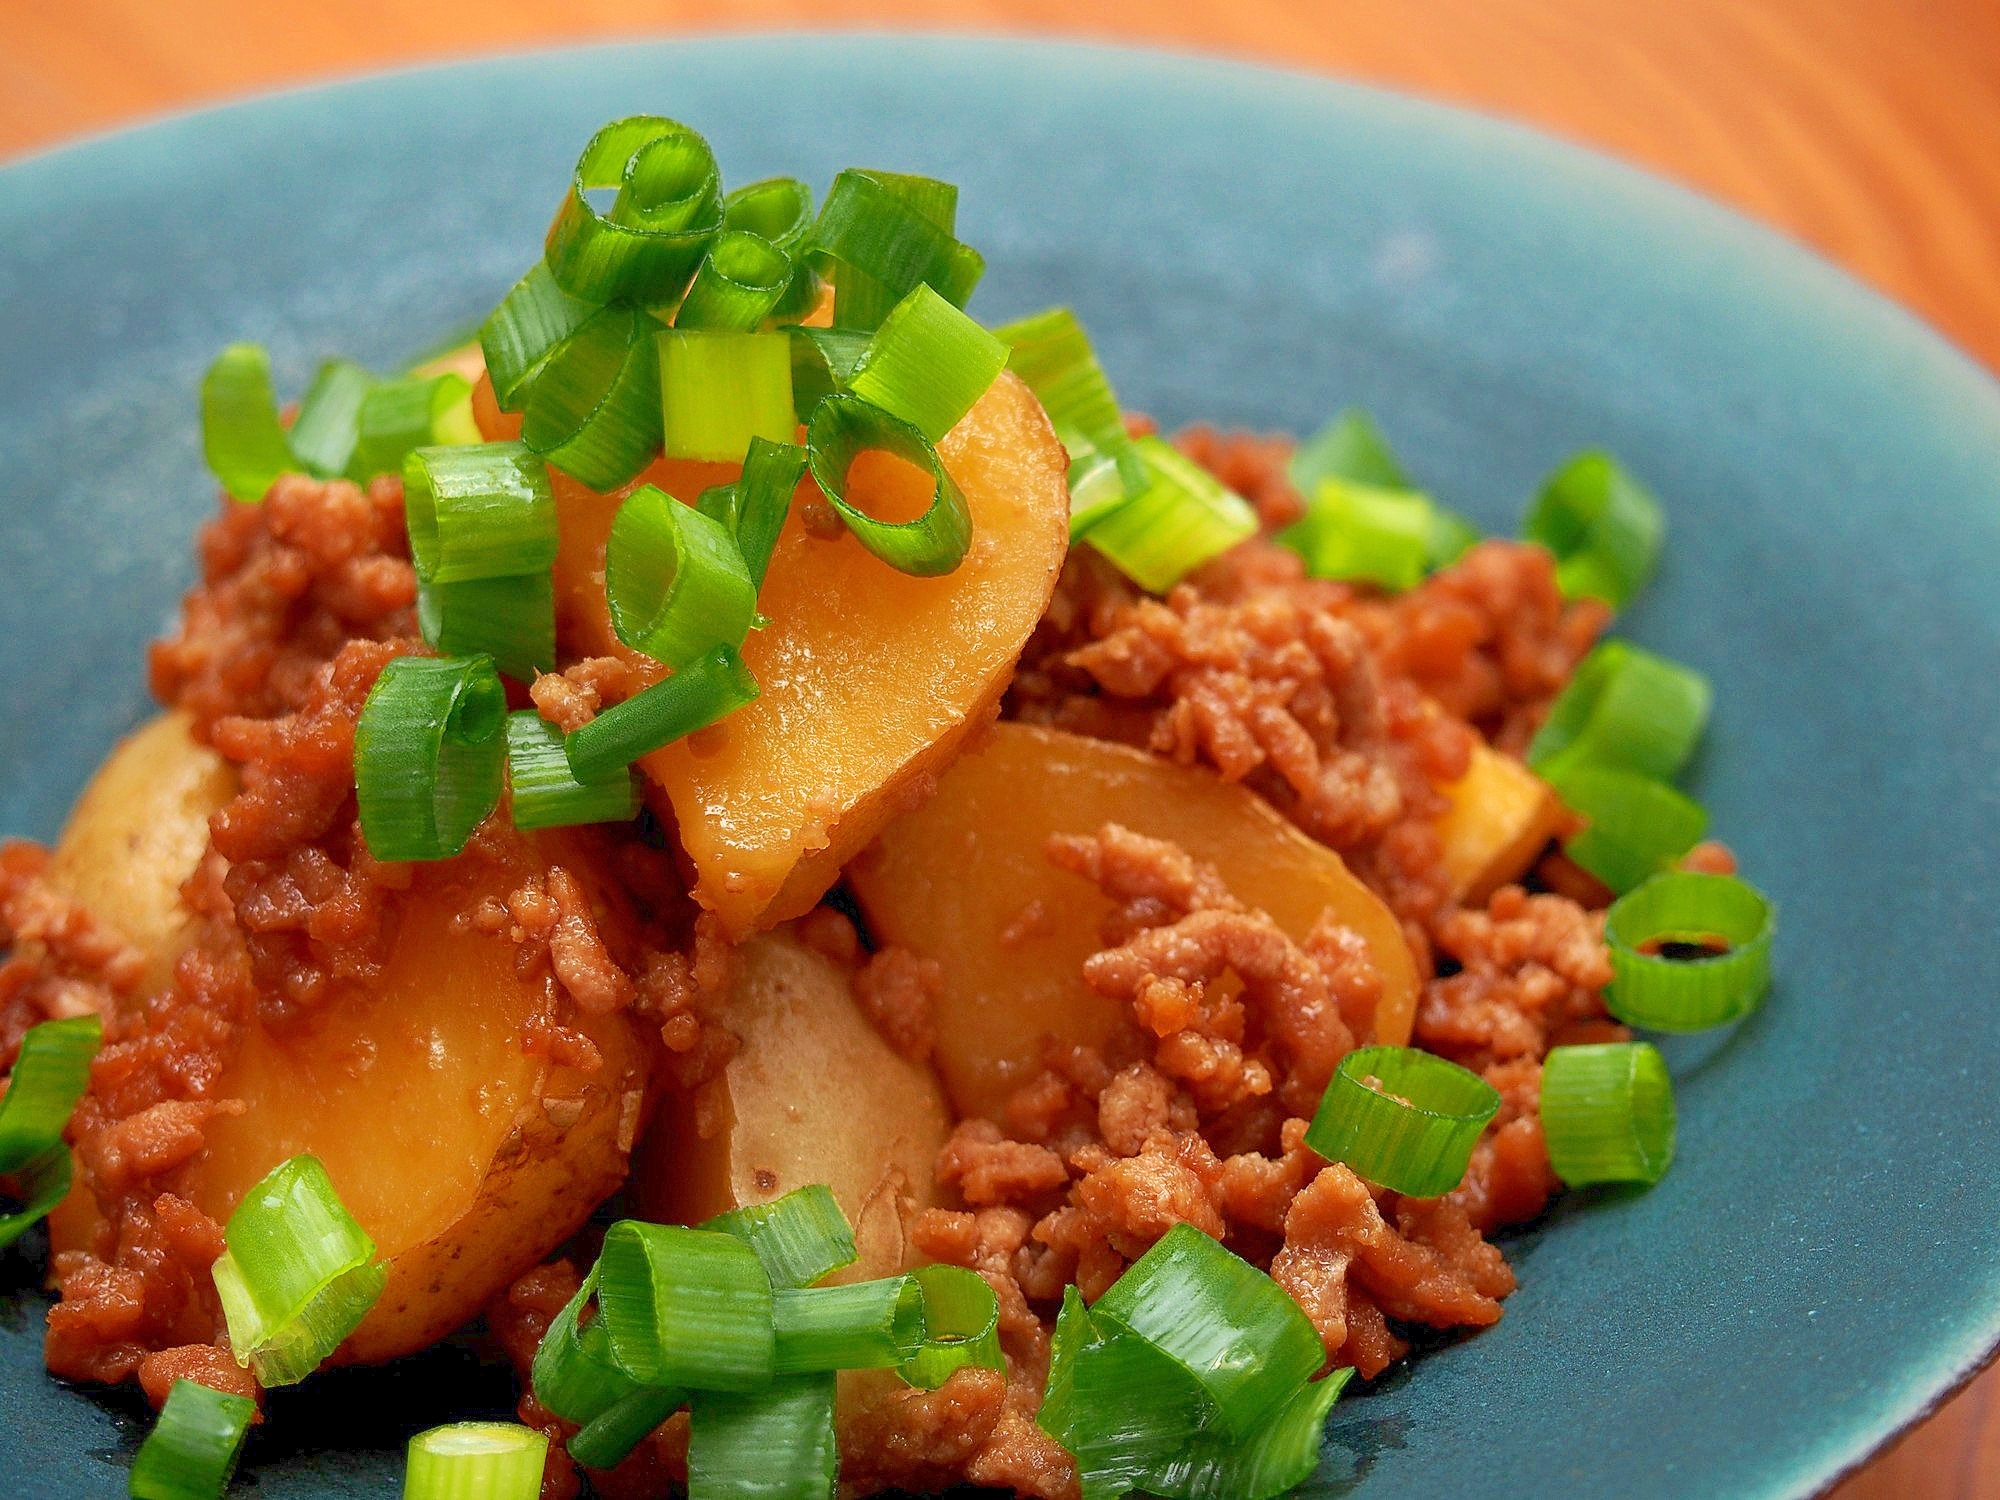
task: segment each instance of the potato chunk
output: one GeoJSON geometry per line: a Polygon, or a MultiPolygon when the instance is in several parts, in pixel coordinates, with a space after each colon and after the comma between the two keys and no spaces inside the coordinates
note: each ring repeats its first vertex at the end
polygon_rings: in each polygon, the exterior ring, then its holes
{"type": "Polygon", "coordinates": [[[1549,786],[1519,761],[1479,743],[1465,777],[1441,789],[1451,805],[1435,822],[1453,898],[1465,904],[1482,905],[1496,888],[1523,875],[1550,840],[1562,833],[1568,818],[1549,786]]]}
{"type": "MultiPolygon", "coordinates": [[[[743,656],[762,687],[762,698],[718,725],[646,757],[642,764],[677,823],[681,843],[697,873],[696,895],[734,938],[810,910],[848,861],[954,757],[970,730],[988,721],[1055,584],[1067,548],[1066,458],[1032,392],[1005,373],[937,448],[969,504],[975,528],[971,551],[955,573],[931,579],[900,574],[868,553],[844,530],[831,540],[810,533],[802,508],[818,491],[806,480],[775,551],[759,603],[771,624],[750,634],[743,656]]],[[[557,476],[563,547],[556,565],[559,627],[566,649],[586,654],[621,654],[603,602],[603,546],[620,499],[591,493],[557,476]]],[[[735,474],[733,467],[660,461],[644,477],[688,501],[735,474]]]]}
{"type": "Polygon", "coordinates": [[[735,985],[717,1018],[740,1039],[741,1048],[719,1076],[694,1093],[665,1103],[642,1152],[633,1183],[643,1212],[657,1221],[696,1223],[734,1206],[766,1202],[809,1183],[826,1183],[854,1226],[860,1260],[834,1280],[858,1280],[893,1274],[910,1260],[904,1228],[916,1211],[934,1204],[933,1164],[951,1125],[933,1070],[893,1052],[856,1007],[848,972],[783,929],[752,939],[738,951],[735,985]]]}
{"type": "Polygon", "coordinates": [[[1332,851],[1305,836],[1252,792],[1132,748],[1011,722],[950,769],[930,803],[892,823],[850,869],[849,879],[877,940],[907,947],[944,965],[945,987],[936,1008],[937,1064],[953,1103],[963,1114],[991,1114],[1038,1071],[1045,1036],[1095,1046],[1120,1022],[1119,1006],[1092,993],[1080,978],[1083,961],[1100,947],[1099,926],[1112,904],[1087,882],[1050,864],[1043,851],[1051,834],[1091,834],[1108,821],[1179,845],[1197,859],[1215,865],[1233,892],[1301,940],[1327,910],[1368,942],[1384,985],[1375,1017],[1374,1039],[1401,1044],[1409,1036],[1417,992],[1415,968],[1395,918],[1332,851]]]}

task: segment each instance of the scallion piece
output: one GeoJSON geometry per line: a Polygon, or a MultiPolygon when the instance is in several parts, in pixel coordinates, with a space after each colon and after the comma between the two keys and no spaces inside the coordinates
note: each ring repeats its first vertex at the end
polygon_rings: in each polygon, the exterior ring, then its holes
{"type": "Polygon", "coordinates": [[[646,754],[713,723],[758,698],[760,689],[735,648],[723,645],[675,672],[671,677],[602,712],[566,738],[566,750],[572,771],[580,782],[599,781],[646,754]]]}
{"type": "Polygon", "coordinates": [[[662,117],[634,116],[607,125],[591,139],[580,158],[568,193],[547,234],[546,257],[553,279],[570,295],[594,305],[621,299],[644,306],[669,305],[679,298],[721,224],[720,179],[705,140],[679,123],[662,117]],[[591,191],[618,188],[610,215],[600,213],[587,197],[591,191]]]}
{"type": "Polygon", "coordinates": [[[583,1323],[582,1314],[597,1295],[599,1273],[594,1266],[567,1304],[552,1319],[536,1349],[531,1370],[531,1386],[537,1401],[556,1415],[583,1428],[644,1388],[614,1362],[602,1315],[583,1323]]]}
{"type": "Polygon", "coordinates": [[[522,442],[535,453],[593,489],[607,492],[634,477],[653,456],[661,444],[659,374],[654,336],[660,327],[649,315],[633,307],[612,306],[595,313],[553,351],[535,379],[523,409],[522,442]]]}
{"type": "Polygon", "coordinates": [[[1086,446],[1079,451],[1073,447],[1067,480],[1070,496],[1070,539],[1073,544],[1085,537],[1093,526],[1117,509],[1129,497],[1125,481],[1115,458],[1086,446]]]}
{"type": "Polygon", "coordinates": [[[1528,764],[1546,778],[1558,778],[1571,767],[1588,764],[1624,769],[1668,781],[1685,767],[1705,727],[1712,700],[1711,686],[1703,675],[1623,640],[1606,640],[1590,651],[1556,699],[1527,752],[1528,764]]]}
{"type": "Polygon", "coordinates": [[[522,830],[601,823],[627,823],[638,815],[642,796],[631,769],[623,768],[601,782],[581,784],[570,770],[562,732],[531,709],[510,713],[507,723],[509,774],[513,826],[522,830]]]}
{"type": "Polygon", "coordinates": [[[796,430],[791,384],[791,341],[786,334],[672,329],[658,334],[659,392],[665,454],[669,457],[731,462],[742,460],[753,437],[788,443],[796,430]]]}
{"type": "Polygon", "coordinates": [[[1557,581],[1566,597],[1594,597],[1621,610],[1650,578],[1660,552],[1666,524],[1659,503],[1642,484],[1605,452],[1590,449],[1571,458],[1549,477],[1523,525],[1524,538],[1547,547],[1557,558],[1557,581]]]}
{"type": "Polygon", "coordinates": [[[500,1422],[463,1422],[429,1429],[409,1439],[402,1500],[535,1500],[540,1493],[549,1440],[546,1434],[520,1424],[500,1422]]]}
{"type": "Polygon", "coordinates": [[[221,1392],[185,1379],[175,1379],[153,1427],[135,1456],[128,1480],[128,1494],[135,1500],[219,1500],[230,1484],[245,1437],[257,1414],[255,1400],[221,1392]]]}
{"type": "Polygon", "coordinates": [[[783,1376],[767,1387],[743,1393],[700,1391],[693,1397],[688,1455],[688,1500],[833,1500],[838,1460],[834,1426],[835,1376],[829,1373],[783,1376]]]}
{"type": "Polygon", "coordinates": [[[354,735],[354,762],[360,821],[370,852],[381,861],[431,860],[456,856],[499,799],[505,762],[505,693],[491,657],[399,657],[388,663],[365,702],[354,735]]]}
{"type": "Polygon", "coordinates": [[[760,437],[752,438],[741,475],[734,489],[734,535],[754,589],[760,590],[795,494],[807,468],[808,456],[804,447],[790,443],[774,443],[760,437]]]}
{"type": "Polygon", "coordinates": [[[1352,1051],[1340,1063],[1306,1135],[1307,1144],[1330,1161],[1342,1161],[1364,1179],[1408,1196],[1427,1198],[1450,1192],[1462,1180],[1473,1149],[1500,1104],[1498,1093],[1481,1077],[1438,1056],[1409,1047],[1373,1046],[1352,1051]]]}
{"type": "Polygon", "coordinates": [[[546,261],[542,259],[515,285],[481,327],[479,337],[488,376],[501,411],[519,412],[525,404],[529,390],[551,354],[597,310],[594,304],[569,295],[557,282],[546,261]]]}
{"type": "Polygon", "coordinates": [[[899,1367],[915,1356],[925,1343],[927,1306],[923,1289],[912,1275],[835,1286],[773,1289],[772,1318],[776,1339],[775,1366],[780,1375],[851,1369],[899,1367]]]}
{"type": "Polygon", "coordinates": [[[844,329],[795,326],[784,330],[790,340],[792,391],[797,422],[807,425],[820,402],[831,395],[845,391],[853,370],[869,346],[872,336],[865,332],[844,329]]]}
{"type": "Polygon", "coordinates": [[[678,1389],[641,1387],[585,1424],[565,1445],[570,1457],[577,1463],[593,1469],[610,1469],[622,1462],[643,1439],[690,1399],[687,1392],[678,1389]]]}
{"type": "Polygon", "coordinates": [[[1673,1159],[1676,1121],[1671,1079],[1659,1050],[1644,1042],[1560,1046],[1550,1050],[1543,1063],[1539,1112],[1551,1167],[1570,1186],[1612,1182],[1654,1184],[1662,1177],[1673,1159]]]}
{"type": "MultiPolygon", "coordinates": [[[[1068,307],[1055,307],[995,329],[995,337],[1010,346],[1008,365],[1031,388],[1075,458],[1079,458],[1077,439],[1114,462],[1128,492],[1137,494],[1150,479],[1128,436],[1114,391],[1080,322],[1068,307]]],[[[1072,537],[1078,536],[1073,472],[1072,537]]]]}
{"type": "Polygon", "coordinates": [[[542,462],[521,443],[500,443],[418,448],[403,463],[406,521],[414,565],[421,580],[432,584],[517,576],[549,569],[560,545],[556,512],[548,474],[542,462]]]}
{"type": "Polygon", "coordinates": [[[1733,1022],[1755,1010],[1769,988],[1769,958],[1776,925],[1776,910],[1758,890],[1735,877],[1673,870],[1653,877],[1615,902],[1604,923],[1614,977],[1604,999],[1615,1017],[1630,1024],[1668,1032],[1694,1031],[1733,1022]],[[1677,944],[1696,957],[1678,957],[1671,950],[1677,944]]]}
{"type": "Polygon", "coordinates": [[[671,666],[682,667],[719,645],[741,646],[755,613],[757,591],[734,537],[726,526],[648,484],[633,492],[621,505],[611,527],[605,554],[605,591],[613,627],[623,643],[671,666]]]}
{"type": "Polygon", "coordinates": [[[793,259],[792,283],[771,310],[772,316],[789,319],[809,313],[819,299],[821,281],[804,252],[813,224],[813,195],[808,185],[796,178],[779,177],[759,181],[731,191],[723,201],[723,229],[742,230],[763,237],[793,259]]]}
{"type": "Polygon", "coordinates": [[[386,1285],[387,1266],[375,1261],[375,1244],[343,1206],[322,1164],[309,1154],[289,1158],[247,1192],[225,1225],[226,1252],[213,1264],[212,1274],[235,1357],[267,1388],[295,1383],[314,1371],[359,1324],[386,1285]]]}
{"type": "Polygon", "coordinates": [[[1665,782],[1637,772],[1586,761],[1545,775],[1564,804],[1588,820],[1588,826],[1565,839],[1563,848],[1568,857],[1616,893],[1624,893],[1683,857],[1704,834],[1708,820],[1704,808],[1665,782]]]}
{"type": "Polygon", "coordinates": [[[358,435],[349,470],[350,477],[362,483],[376,474],[400,471],[412,450],[435,445],[478,445],[479,433],[469,414],[470,384],[458,374],[446,373],[430,377],[413,377],[376,383],[365,395],[358,412],[358,435]]]}
{"type": "Polygon", "coordinates": [[[1146,1483],[1157,1469],[1188,1449],[1214,1410],[1182,1366],[1144,1340],[1098,1327],[1074,1285],[1066,1287],[1052,1343],[1047,1391],[1036,1421],[1076,1459],[1084,1500],[1117,1500],[1146,1483]]]}
{"type": "Polygon", "coordinates": [[[500,671],[520,682],[531,682],[538,672],[553,670],[555,659],[554,589],[551,574],[545,570],[512,577],[472,579],[458,583],[419,583],[418,622],[424,640],[443,655],[464,656],[482,653],[492,656],[500,671]]]}
{"type": "Polygon", "coordinates": [[[1231,1435],[1242,1437],[1275,1405],[1322,1366],[1326,1351],[1300,1307],[1272,1279],[1189,1224],[1175,1225],[1118,1279],[1091,1310],[1094,1323],[1146,1340],[1183,1367],[1216,1408],[1216,1419],[1231,1435]]]}
{"type": "Polygon", "coordinates": [[[375,382],[373,375],[347,359],[324,362],[301,402],[288,436],[292,452],[307,472],[324,479],[346,475],[354,456],[362,405],[375,382]]]}
{"type": "Polygon", "coordinates": [[[699,1226],[705,1230],[730,1234],[748,1244],[763,1265],[775,1289],[809,1287],[828,1274],[855,1261],[858,1254],[849,1222],[827,1186],[815,1184],[794,1190],[773,1202],[743,1206],[726,1212],[699,1226]]]}
{"type": "Polygon", "coordinates": [[[1008,347],[926,284],[919,283],[885,318],[848,378],[848,389],[855,395],[911,423],[932,443],[942,440],[992,384],[1008,361],[1008,347]]]}
{"type": "Polygon", "coordinates": [[[759,327],[791,286],[794,267],[790,255],[760,236],[739,230],[724,230],[710,246],[674,319],[676,328],[750,332],[759,327]]]}
{"type": "Polygon", "coordinates": [[[622,1219],[608,1229],[597,1266],[599,1318],[604,1322],[613,1360],[633,1379],[646,1386],[749,1391],[768,1385],[776,1371],[771,1282],[753,1250],[732,1235],[622,1219]]]}
{"type": "Polygon", "coordinates": [[[1276,540],[1303,556],[1311,577],[1373,582],[1393,591],[1408,590],[1421,582],[1430,564],[1437,527],[1436,509],[1428,497],[1416,491],[1376,487],[1336,477],[1322,478],[1309,500],[1305,516],[1278,534],[1276,540]]]}
{"type": "Polygon", "coordinates": [[[1465,518],[1438,505],[1433,500],[1431,528],[1426,558],[1426,570],[1432,572],[1453,564],[1482,539],[1481,531],[1465,518]]]}
{"type": "Polygon", "coordinates": [[[918,576],[936,576],[954,571],[963,560],[972,540],[970,508],[928,439],[912,424],[854,396],[837,394],[823,401],[813,415],[807,443],[811,471],[821,491],[864,548],[897,570],[918,576]],[[931,501],[923,516],[899,524],[877,520],[846,499],[848,469],[863,451],[883,450],[929,473],[933,486],[931,501]]]}
{"type": "Polygon", "coordinates": [[[68,1192],[72,1178],[72,1158],[62,1136],[76,1104],[88,1086],[91,1062],[102,1042],[102,1026],[99,1017],[91,1015],[33,1025],[24,1033],[4,1096],[0,1094],[0,1175],[14,1179],[21,1206],[0,1216],[0,1250],[4,1248],[51,1211],[68,1192]]]}
{"type": "Polygon", "coordinates": [[[1092,525],[1086,533],[1087,542],[1143,588],[1161,594],[1192,570],[1256,533],[1259,524],[1253,506],[1162,439],[1142,438],[1133,445],[1147,466],[1149,484],[1092,525]]]}
{"type": "Polygon", "coordinates": [[[934,1390],[959,1368],[972,1366],[1005,1371],[1006,1364],[998,1335],[999,1302],[991,1286],[977,1273],[955,1265],[926,1265],[910,1273],[923,1291],[923,1345],[899,1367],[903,1379],[912,1386],[934,1390]]]}
{"type": "Polygon", "coordinates": [[[1289,462],[1287,473],[1292,486],[1303,496],[1315,496],[1322,481],[1331,478],[1381,489],[1412,490],[1413,484],[1370,414],[1361,408],[1347,408],[1298,446],[1289,462]]]}
{"type": "Polygon", "coordinates": [[[1311,1476],[1319,1462],[1327,1414],[1355,1371],[1350,1366],[1299,1386],[1240,1440],[1232,1440],[1215,1427],[1196,1432],[1185,1449],[1157,1465],[1145,1478],[1142,1489],[1165,1500],[1267,1500],[1295,1489],[1311,1476]]]}
{"type": "Polygon", "coordinates": [[[873,330],[918,283],[928,283],[955,306],[963,307],[984,271],[983,258],[953,237],[957,189],[932,179],[849,168],[837,175],[815,223],[810,242],[813,250],[836,263],[834,323],[838,327],[873,330]]]}
{"type": "Polygon", "coordinates": [[[240,342],[225,349],[206,371],[201,388],[203,446],[207,463],[227,493],[241,502],[260,501],[276,478],[297,465],[279,415],[271,381],[268,357],[261,346],[240,342]]]}

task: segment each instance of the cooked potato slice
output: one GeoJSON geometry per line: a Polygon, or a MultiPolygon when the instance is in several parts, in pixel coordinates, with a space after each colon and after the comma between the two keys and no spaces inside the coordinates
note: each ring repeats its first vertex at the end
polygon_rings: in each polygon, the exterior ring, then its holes
{"type": "Polygon", "coordinates": [[[1328,909],[1367,940],[1383,979],[1373,1037],[1398,1044],[1408,1041],[1417,992],[1415,969],[1395,918],[1334,853],[1297,830],[1251,791],[1127,747],[1027,725],[1004,724],[942,777],[934,799],[890,825],[851,867],[848,876],[876,938],[939,960],[946,985],[936,1008],[937,1065],[954,1105],[965,1114],[989,1114],[1039,1070],[1042,1042],[1047,1035],[1094,1046],[1106,1040],[1120,1019],[1118,1006],[1089,992],[1080,978],[1083,961],[1100,946],[1098,929],[1111,904],[1089,883],[1050,864],[1043,851],[1050,834],[1090,834],[1109,821],[1176,844],[1218,869],[1233,892],[1301,940],[1328,909]]]}
{"type": "Polygon", "coordinates": [[[894,1273],[908,1262],[904,1227],[915,1212],[934,1203],[933,1164],[951,1124],[933,1071],[892,1051],[856,1007],[847,971],[782,929],[754,938],[737,951],[738,973],[721,1019],[742,1044],[722,1074],[695,1095],[664,1103],[640,1157],[634,1181],[642,1211],[653,1220],[696,1223],[732,1207],[769,1201],[803,1185],[828,1185],[855,1228],[860,1260],[835,1280],[866,1279],[894,1273]]]}
{"type": "Polygon", "coordinates": [[[1442,845],[1442,856],[1455,900],[1475,905],[1483,903],[1496,888],[1523,875],[1550,840],[1563,831],[1567,816],[1549,786],[1519,761],[1479,743],[1465,777],[1441,789],[1451,805],[1435,822],[1442,845]]]}

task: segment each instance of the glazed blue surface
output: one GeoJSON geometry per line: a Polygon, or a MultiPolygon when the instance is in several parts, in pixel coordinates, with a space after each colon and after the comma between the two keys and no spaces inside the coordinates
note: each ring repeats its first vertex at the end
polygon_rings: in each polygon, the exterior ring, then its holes
{"type": "MultiPolygon", "coordinates": [[[[98,757],[146,711],[142,652],[194,575],[189,536],[212,507],[194,417],[195,382],[222,343],[264,341],[288,392],[334,351],[384,368],[472,324],[532,259],[566,173],[593,127],[624,112],[670,112],[709,133],[730,181],[862,164],[937,174],[962,184],[961,231],[990,261],[973,310],[994,321],[1058,300],[1078,307],[1128,403],[1161,418],[1303,430],[1348,402],[1371,406],[1422,483],[1490,529],[1510,529],[1541,473],[1579,445],[1609,445],[1666,500],[1673,530],[1662,575],[1623,628],[1713,677],[1719,707],[1693,784],[1748,871],[1784,908],[1770,1005],[1732,1036],[1670,1044],[1682,1116],[1678,1164],[1651,1194],[1566,1203],[1508,1249],[1522,1281],[1497,1328],[1440,1350],[1335,1409],[1317,1496],[1769,1496],[1810,1494],[1915,1417],[2000,1340],[2000,925],[2000,389],[1923,326],[1785,241],[1666,185],[1509,125],[1319,79],[1161,55],[984,40],[800,37],[648,44],[470,64],[266,99],[106,138],[0,169],[0,688],[57,711],[0,716],[0,831],[50,838],[98,757]]],[[[269,1500],[395,1493],[401,1438],[426,1423],[507,1405],[507,1384],[450,1347],[398,1372],[344,1374],[278,1398],[247,1459],[269,1500]],[[379,1447],[337,1453],[343,1426],[379,1447]]],[[[40,1374],[36,1236],[0,1259],[0,1494],[117,1497],[142,1427],[135,1402],[68,1391],[40,1374]]]]}

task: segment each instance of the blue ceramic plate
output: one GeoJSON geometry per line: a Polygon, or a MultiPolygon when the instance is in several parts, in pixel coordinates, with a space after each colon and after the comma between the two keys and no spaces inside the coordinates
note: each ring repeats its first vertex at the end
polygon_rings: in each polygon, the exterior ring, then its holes
{"type": "MultiPolygon", "coordinates": [[[[1672,1046],[1682,1117],[1679,1162],[1649,1195],[1567,1202],[1508,1250],[1522,1281],[1496,1329],[1435,1352],[1336,1409],[1315,1495],[1806,1495],[1867,1455],[1975,1368],[2000,1336],[2000,923],[2000,389],[1921,324],[1774,235],[1632,171],[1495,121],[1302,76],[1122,51],[984,41],[809,37],[651,44],[473,64],[288,95],[127,132],[0,170],[0,642],[0,829],[48,839],[99,756],[147,710],[140,655],[193,575],[189,536],[213,504],[199,456],[193,392],[207,360],[233,338],[267,342],[288,390],[334,350],[384,368],[471,325],[533,258],[565,174],[593,126],[625,112],[669,112],[708,131],[732,180],[863,163],[936,174],[963,184],[962,230],[992,267],[974,308],[995,321],[1059,299],[1080,309],[1129,403],[1161,418],[1306,430],[1347,402],[1373,407],[1423,483],[1489,528],[1509,530],[1541,473],[1579,445],[1608,444],[1654,485],[1672,516],[1666,566],[1625,628],[1713,676],[1719,709],[1695,783],[1719,830],[1785,910],[1770,1005],[1733,1035],[1672,1046]]],[[[506,1382],[452,1346],[397,1371],[345,1373],[279,1396],[248,1457],[268,1498],[393,1494],[401,1438],[435,1419],[508,1405],[506,1382]]],[[[38,1238],[0,1262],[0,1492],[117,1497],[142,1427],[134,1401],[62,1389],[39,1372],[38,1238]]]]}

